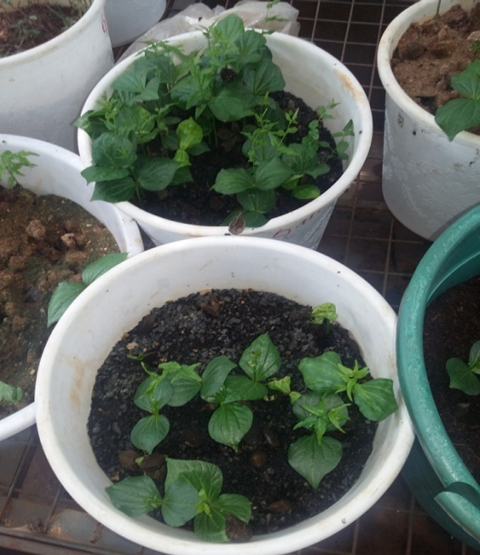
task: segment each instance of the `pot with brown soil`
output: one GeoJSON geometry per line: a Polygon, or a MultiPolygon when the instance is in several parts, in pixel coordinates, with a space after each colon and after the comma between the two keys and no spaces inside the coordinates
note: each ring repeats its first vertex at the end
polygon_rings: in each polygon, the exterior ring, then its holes
{"type": "Polygon", "coordinates": [[[478,448],[478,416],[480,408],[479,397],[473,396],[479,389],[472,356],[470,360],[473,371],[468,368],[471,347],[477,342],[480,336],[479,306],[480,244],[480,208],[476,207],[456,221],[435,241],[418,266],[406,291],[400,307],[397,345],[399,376],[406,403],[418,437],[404,470],[404,475],[419,503],[449,532],[475,549],[480,550],[480,452],[478,448]],[[458,388],[465,379],[474,383],[468,395],[458,388]],[[460,367],[460,377],[455,369],[460,367]]]}
{"type": "Polygon", "coordinates": [[[220,236],[230,233],[280,239],[313,248],[317,246],[337,199],[352,183],[366,159],[372,136],[371,112],[363,89],[353,76],[340,62],[311,43],[280,33],[270,34],[244,28],[242,20],[233,13],[204,32],[188,33],[147,49],[120,62],[91,92],[79,122],[79,152],[87,168],[84,174],[89,181],[96,181],[95,197],[118,203],[119,208],[134,218],[157,245],[189,237],[220,236]]]}
{"type": "MultiPolygon", "coordinates": [[[[474,0],[441,0],[439,16],[435,16],[440,2],[436,0],[420,1],[403,12],[387,27],[380,41],[377,60],[380,77],[386,92],[386,110],[383,169],[383,193],[389,209],[407,228],[432,241],[458,217],[480,202],[478,182],[480,138],[471,131],[461,131],[451,140],[435,120],[438,110],[448,102],[471,93],[461,87],[462,95],[454,89],[455,79],[478,54],[476,47],[480,30],[479,8],[474,0]]],[[[462,114],[450,118],[453,124],[468,112],[471,116],[471,125],[463,125],[462,130],[479,125],[474,120],[475,112],[468,109],[462,114]]]]}
{"type": "Polygon", "coordinates": [[[2,132],[33,137],[59,145],[72,151],[76,150],[76,132],[73,122],[79,115],[84,102],[93,87],[103,75],[113,67],[113,53],[104,16],[104,0],[20,0],[12,2],[0,0],[0,128],[2,132]]]}
{"type": "MultiPolygon", "coordinates": [[[[395,314],[381,296],[360,277],[341,264],[309,249],[264,238],[221,237],[191,239],[157,247],[123,263],[95,282],[71,306],[53,332],[43,355],[37,383],[37,424],[44,450],[55,473],[75,500],[95,518],[119,534],[143,546],[173,554],[287,553],[315,543],[351,524],[379,498],[400,471],[414,439],[396,381],[395,360],[395,314]],[[311,461],[296,473],[296,462],[286,463],[286,451],[312,425],[290,417],[292,402],[305,392],[296,378],[287,378],[300,359],[317,358],[319,337],[329,338],[323,348],[340,350],[345,365],[365,376],[360,367],[367,366],[374,378],[391,379],[399,409],[378,424],[356,419],[354,405],[347,407],[352,421],[342,422],[344,407],[336,404],[327,430],[334,421],[346,431],[334,436],[342,441],[345,457],[336,467],[344,488],[327,475],[324,488],[310,486],[326,468],[309,457],[300,457],[300,464],[311,461]],[[196,538],[190,526],[168,527],[161,519],[170,520],[178,505],[165,517],[169,502],[149,516],[129,517],[113,505],[107,489],[134,466],[138,479],[145,472],[161,483],[165,470],[162,442],[148,455],[152,445],[130,443],[132,427],[163,431],[166,417],[170,421],[172,440],[168,447],[170,468],[179,459],[197,460],[212,452],[213,463],[222,470],[225,495],[220,494],[222,477],[205,462],[204,468],[216,485],[204,487],[203,513],[219,511],[238,515],[238,519],[227,517],[230,524],[237,523],[235,537],[241,543],[205,543],[196,538]],[[181,395],[197,392],[200,378],[204,386],[197,400],[181,408],[180,398],[161,408],[160,415],[133,398],[138,386],[158,364],[168,373],[182,367],[174,382],[182,384],[181,395]],[[248,381],[239,369],[226,376],[236,364],[243,369],[257,347],[248,349],[253,340],[276,345],[266,356],[252,358],[267,361],[270,386],[264,400],[254,400],[252,389],[264,389],[258,380],[248,381]],[[327,302],[336,305],[337,323],[318,326],[311,323],[312,308],[327,302]],[[251,506],[253,532],[244,526],[248,511],[236,490],[243,475],[256,496],[251,506]],[[237,429],[242,428],[250,410],[255,413],[249,430],[237,445],[237,429]],[[231,388],[241,388],[247,380],[249,393],[236,403],[231,388]],[[362,449],[364,435],[348,433],[354,421],[366,432],[368,448],[362,449]],[[207,422],[219,445],[215,447],[202,425],[207,422]],[[103,371],[115,359],[113,383],[103,371]],[[221,423],[224,417],[231,422],[232,413],[238,416],[226,432],[221,423]],[[216,397],[223,383],[230,399],[216,397]],[[278,374],[269,374],[280,358],[282,367],[278,374]],[[152,338],[159,358],[151,358],[152,338]],[[215,404],[224,406],[215,418],[215,404]],[[256,411],[257,402],[268,412],[256,411]],[[144,416],[148,419],[138,426],[133,426],[144,416]],[[242,471],[231,474],[240,463],[242,471]]],[[[316,419],[323,411],[315,404],[302,415],[316,419]]],[[[335,452],[336,440],[323,445],[335,452]]],[[[152,496],[151,500],[163,498],[163,491],[152,496]]],[[[226,535],[218,533],[214,539],[224,541],[226,535]]],[[[143,394],[151,386],[139,386],[143,394]]],[[[186,505],[191,493],[184,491],[186,505]]],[[[194,527],[205,528],[197,520],[194,527]]]]}
{"type": "Polygon", "coordinates": [[[12,405],[0,402],[0,440],[19,432],[36,422],[33,398],[37,368],[42,351],[51,330],[47,328],[47,309],[51,295],[60,281],[77,280],[86,265],[110,252],[123,252],[132,256],[144,250],[137,224],[108,203],[91,203],[89,188],[80,174],[81,168],[79,157],[64,149],[39,140],[9,135],[0,135],[0,154],[11,153],[7,167],[16,168],[18,154],[26,153],[25,158],[33,166],[25,167],[19,162],[15,176],[22,184],[11,189],[8,185],[9,175],[5,172],[0,190],[0,258],[1,262],[0,283],[0,333],[2,348],[0,359],[0,381],[16,388],[21,387],[23,393],[20,401],[12,405]]]}

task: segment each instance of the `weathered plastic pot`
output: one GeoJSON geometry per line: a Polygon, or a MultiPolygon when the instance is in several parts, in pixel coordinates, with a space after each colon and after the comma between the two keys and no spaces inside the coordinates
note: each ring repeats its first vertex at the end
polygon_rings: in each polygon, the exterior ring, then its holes
{"type": "MultiPolygon", "coordinates": [[[[438,0],[424,0],[409,7],[392,21],[385,31],[379,44],[377,62],[380,79],[386,91],[386,103],[382,186],[386,204],[395,217],[410,230],[429,240],[434,240],[461,215],[480,202],[478,179],[480,168],[480,137],[466,131],[459,133],[451,143],[445,134],[436,124],[433,116],[418,105],[403,90],[395,79],[390,62],[400,39],[412,22],[423,22],[433,18],[436,12],[438,0]]],[[[475,4],[475,0],[441,0],[441,14],[457,4],[468,10],[475,4]]]]}
{"type": "Polygon", "coordinates": [[[480,207],[476,207],[452,224],[433,244],[422,259],[415,272],[402,300],[399,312],[397,350],[399,378],[409,413],[412,419],[418,439],[404,469],[404,475],[413,493],[423,508],[451,534],[476,549],[480,551],[480,487],[466,467],[451,442],[442,423],[432,396],[424,363],[423,348],[423,328],[426,308],[430,301],[449,288],[480,273],[480,207]]]}
{"type": "MultiPolygon", "coordinates": [[[[137,224],[113,206],[107,203],[94,203],[90,201],[92,187],[87,185],[80,173],[82,168],[79,157],[71,152],[55,145],[35,139],[11,135],[0,134],[0,154],[7,149],[13,152],[24,151],[33,152],[37,154],[31,161],[35,163],[35,167],[21,169],[24,176],[19,178],[22,186],[38,195],[53,194],[64,197],[77,203],[94,216],[106,226],[116,241],[121,252],[127,252],[129,256],[133,256],[143,251],[143,244],[137,224]]],[[[35,423],[35,412],[34,403],[31,404],[7,417],[0,420],[0,441],[18,433],[35,423]]]]}
{"type": "MultiPolygon", "coordinates": [[[[243,235],[278,239],[313,248],[318,246],[337,200],[350,186],[360,171],[368,154],[372,138],[372,115],[367,98],[362,87],[348,69],[339,61],[323,50],[304,40],[280,33],[275,33],[267,36],[267,43],[273,54],[273,61],[279,65],[287,84],[286,89],[300,97],[314,109],[322,105],[329,105],[333,98],[338,104],[332,112],[335,119],[328,121],[329,129],[334,132],[341,131],[349,120],[353,121],[355,136],[348,139],[350,144],[344,173],[336,183],[319,197],[306,205],[288,214],[274,218],[262,227],[244,229],[243,235]]],[[[228,227],[191,225],[155,216],[127,202],[120,202],[118,207],[138,222],[140,226],[156,245],[191,237],[212,236],[222,236],[228,233],[228,227]]],[[[111,83],[132,64],[138,54],[134,54],[121,62],[99,82],[86,101],[82,112],[98,108],[100,98],[111,91],[111,83]]],[[[201,32],[192,32],[168,40],[173,45],[183,45],[184,52],[191,52],[204,46],[206,39],[201,32]]],[[[79,130],[78,138],[79,152],[86,167],[92,164],[91,139],[83,130],[79,130]]]]}
{"type": "Polygon", "coordinates": [[[166,0],[106,0],[105,9],[105,15],[112,44],[115,47],[130,43],[132,42],[152,27],[161,19],[166,7],[166,0]]]}
{"type": "MultiPolygon", "coordinates": [[[[80,114],[81,108],[92,88],[113,66],[113,53],[104,16],[104,8],[105,0],[92,0],[91,6],[81,19],[60,35],[43,44],[29,50],[0,59],[0,132],[27,136],[44,140],[71,150],[76,151],[76,129],[72,124],[80,114]]],[[[42,3],[69,5],[69,0],[38,0],[42,3]]],[[[0,11],[11,9],[13,5],[2,4],[0,11]]],[[[27,4],[29,0],[19,0],[14,6],[27,4]]]]}
{"type": "Polygon", "coordinates": [[[140,545],[174,555],[221,555],[252,554],[270,555],[288,553],[316,543],[345,528],[358,518],[378,500],[399,473],[413,443],[413,433],[396,377],[395,354],[396,315],[376,290],[351,270],[326,256],[309,249],[270,239],[233,237],[191,239],[153,248],[111,270],[95,282],[72,304],[54,330],[44,351],[39,370],[36,389],[37,425],[44,451],[54,472],[72,497],[94,518],[118,534],[140,545]],[[254,537],[250,542],[219,544],[201,542],[188,530],[168,527],[149,517],[130,518],[112,506],[105,489],[111,482],[97,464],[90,444],[87,428],[92,392],[98,369],[120,337],[155,307],[197,291],[232,287],[277,293],[302,304],[313,306],[326,301],[335,303],[341,324],[348,329],[361,348],[362,354],[374,377],[393,378],[399,410],[379,424],[371,454],[358,480],[349,492],[326,511],[280,532],[254,537]]]}

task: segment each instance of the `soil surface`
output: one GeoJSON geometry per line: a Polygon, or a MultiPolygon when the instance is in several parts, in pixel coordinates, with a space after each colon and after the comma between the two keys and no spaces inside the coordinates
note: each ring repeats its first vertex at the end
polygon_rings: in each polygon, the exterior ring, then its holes
{"type": "Polygon", "coordinates": [[[147,376],[138,361],[127,359],[127,355],[149,354],[144,360],[153,370],[159,362],[174,361],[184,364],[202,363],[198,368],[199,373],[213,357],[224,354],[237,363],[242,352],[257,337],[267,331],[282,356],[282,369],[274,376],[293,375],[292,389],[299,391],[301,384],[297,365],[302,358],[318,356],[326,350],[337,350],[346,366],[362,360],[357,346],[346,330],[334,324],[328,334],[323,326],[309,323],[312,309],[273,294],[252,291],[216,290],[202,294],[193,294],[154,310],[118,342],[97,375],[88,427],[93,449],[100,466],[113,481],[144,472],[152,476],[161,488],[165,472],[165,455],[182,459],[198,459],[213,462],[221,468],[224,478],[224,492],[243,494],[252,501],[252,518],[249,528],[237,536],[230,530],[232,539],[239,539],[284,528],[320,512],[334,503],[355,483],[371,451],[373,438],[377,425],[364,419],[353,406],[349,407],[350,420],[344,427],[346,433],[333,434],[343,445],[344,455],[338,466],[322,480],[318,490],[313,490],[304,479],[289,466],[286,455],[289,444],[305,433],[301,430],[292,430],[297,421],[292,415],[289,399],[281,394],[274,394],[269,402],[258,401],[248,404],[254,413],[253,426],[241,442],[237,454],[230,448],[214,442],[208,435],[207,423],[214,408],[199,398],[183,407],[163,407],[162,412],[170,419],[170,434],[143,462],[141,471],[133,461],[140,455],[131,444],[129,436],[134,425],[145,413],[133,404],[133,397],[136,389],[147,376]]]}
{"type": "Polygon", "coordinates": [[[406,93],[423,108],[433,115],[440,106],[451,100],[460,96],[450,85],[451,77],[463,71],[469,63],[478,57],[478,45],[480,41],[480,5],[476,4],[469,13],[456,5],[438,18],[421,24],[415,23],[410,26],[400,40],[391,62],[392,69],[399,84],[406,93]]]}
{"type": "MultiPolygon", "coordinates": [[[[168,188],[158,193],[146,193],[140,204],[142,209],[170,220],[195,225],[217,226],[222,224],[227,216],[239,208],[234,195],[222,195],[211,189],[218,173],[223,168],[246,167],[246,159],[241,151],[245,138],[239,133],[237,123],[225,124],[218,132],[220,139],[219,146],[199,156],[192,156],[190,169],[193,179],[193,183],[168,188]]],[[[271,93],[282,109],[298,110],[298,131],[289,137],[288,143],[299,142],[308,132],[308,124],[313,120],[318,118],[318,114],[301,99],[287,92],[271,93]]],[[[329,189],[343,174],[342,162],[337,155],[331,156],[330,149],[320,148],[318,155],[320,160],[324,160],[330,165],[330,171],[314,180],[308,177],[309,183],[317,185],[322,193],[329,189]]],[[[281,187],[276,190],[277,202],[275,209],[265,215],[269,219],[288,213],[310,202],[310,200],[297,200],[287,191],[281,187]]],[[[327,128],[322,126],[320,130],[320,140],[328,143],[335,150],[335,141],[327,128]]]]}
{"type": "Polygon", "coordinates": [[[480,482],[480,403],[480,396],[470,396],[457,389],[449,389],[449,377],[445,368],[446,361],[452,357],[458,357],[467,363],[471,346],[480,339],[480,277],[476,277],[464,283],[451,288],[437,298],[427,307],[424,331],[424,345],[425,363],[434,399],[445,429],[464,462],[476,480],[480,482]]]}
{"type": "Polygon", "coordinates": [[[33,4],[11,10],[0,10],[0,58],[19,53],[40,45],[58,36],[77,21],[90,5],[81,0],[76,8],[74,3],[70,6],[63,6],[31,3],[33,4]]]}
{"type": "Polygon", "coordinates": [[[81,273],[86,265],[109,252],[118,252],[118,247],[114,239],[105,226],[74,202],[52,195],[38,197],[17,185],[12,190],[0,186],[0,380],[23,389],[24,397],[21,403],[15,406],[0,402],[0,418],[33,401],[36,372],[43,348],[53,327],[47,329],[47,308],[52,293],[60,281],[81,281],[81,273]]]}

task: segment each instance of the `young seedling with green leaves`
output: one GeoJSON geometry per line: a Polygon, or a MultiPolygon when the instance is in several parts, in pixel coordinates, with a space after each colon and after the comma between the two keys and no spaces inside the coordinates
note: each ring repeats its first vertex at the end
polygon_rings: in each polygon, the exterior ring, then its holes
{"type": "MultiPolygon", "coordinates": [[[[391,379],[370,379],[368,367],[360,368],[356,360],[352,369],[343,365],[339,355],[329,350],[316,358],[302,358],[298,367],[304,381],[298,391],[291,388],[292,376],[275,377],[282,367],[281,355],[267,333],[256,338],[243,352],[237,365],[224,355],[217,356],[207,364],[200,376],[197,364],[187,366],[174,362],[163,362],[158,365],[159,373],[149,370],[145,362],[145,355],[131,357],[139,360],[148,376],[137,389],[134,399],[135,404],[149,414],[138,421],[131,433],[132,445],[150,455],[169,433],[170,423],[160,410],[167,405],[179,407],[189,402],[198,394],[205,403],[216,406],[209,419],[208,433],[213,440],[237,451],[252,425],[254,415],[247,403],[269,403],[272,395],[287,395],[293,413],[298,422],[293,428],[304,432],[288,447],[288,463],[316,490],[324,476],[337,466],[342,456],[342,443],[330,434],[334,432],[346,433],[343,428],[349,419],[348,408],[354,403],[366,420],[381,421],[397,410],[391,379]]],[[[221,493],[221,471],[214,464],[198,461],[179,461],[167,457],[167,476],[162,495],[154,481],[147,476],[129,477],[106,489],[116,507],[133,516],[160,508],[165,523],[180,527],[193,517],[195,531],[207,541],[227,541],[225,526],[227,516],[232,515],[247,523],[250,518],[250,504],[243,496],[221,493]]],[[[326,303],[312,310],[312,321],[322,325],[326,320],[329,325],[337,318],[335,305],[326,303]]]]}
{"type": "Polygon", "coordinates": [[[457,357],[448,359],[446,363],[446,369],[450,378],[450,387],[454,389],[458,389],[469,395],[474,396],[480,394],[480,341],[476,341],[472,346],[469,353],[469,359],[467,363],[457,357]]]}
{"type": "Polygon", "coordinates": [[[162,42],[151,46],[121,75],[112,84],[112,95],[103,98],[100,107],[81,116],[75,124],[91,136],[93,165],[81,172],[87,181],[96,183],[93,198],[112,202],[141,200],[145,192],[159,192],[171,186],[189,187],[193,179],[190,169],[195,156],[223,146],[223,156],[228,156],[229,144],[238,142],[242,144],[243,163],[218,171],[212,190],[222,195],[233,195],[239,207],[220,224],[226,225],[241,211],[248,226],[260,226],[267,222],[266,214],[276,206],[279,189],[301,200],[315,199],[321,192],[314,182],[317,177],[330,171],[329,161],[336,156],[344,160],[348,144],[345,138],[354,133],[351,122],[339,133],[333,135],[339,141],[336,145],[320,138],[319,130],[335,104],[319,109],[318,117],[311,121],[305,136],[292,141],[299,128],[298,110],[281,108],[272,95],[284,89],[285,82],[280,69],[273,61],[263,33],[244,28],[243,20],[232,14],[205,31],[206,47],[201,51],[186,55],[180,48],[162,42]]]}

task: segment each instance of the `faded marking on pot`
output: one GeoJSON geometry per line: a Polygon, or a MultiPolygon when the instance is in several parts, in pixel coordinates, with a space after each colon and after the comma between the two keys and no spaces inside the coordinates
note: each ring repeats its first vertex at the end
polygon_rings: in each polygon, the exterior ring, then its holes
{"type": "Polygon", "coordinates": [[[365,101],[365,95],[362,89],[360,87],[360,91],[356,81],[352,80],[350,76],[343,73],[335,69],[335,72],[340,82],[344,82],[343,83],[347,90],[349,90],[354,100],[359,102],[362,105],[365,101]]]}
{"type": "Polygon", "coordinates": [[[402,114],[398,113],[397,119],[397,123],[401,129],[402,127],[403,129],[404,121],[404,116],[403,118],[402,114]]]}
{"type": "Polygon", "coordinates": [[[462,170],[463,168],[463,164],[458,163],[454,163],[453,167],[454,167],[455,170],[462,170]]]}
{"type": "Polygon", "coordinates": [[[272,237],[275,239],[284,238],[288,237],[292,231],[307,224],[311,220],[317,216],[320,211],[318,210],[302,220],[298,224],[293,227],[289,228],[281,228],[274,233],[272,237]]]}
{"type": "Polygon", "coordinates": [[[69,396],[71,405],[76,412],[80,412],[82,401],[81,403],[82,393],[82,384],[84,376],[85,370],[85,365],[79,361],[75,358],[73,362],[73,366],[75,367],[75,372],[71,391],[69,396]]]}

